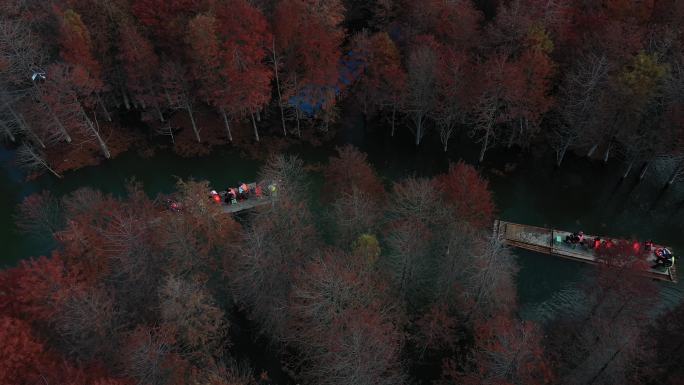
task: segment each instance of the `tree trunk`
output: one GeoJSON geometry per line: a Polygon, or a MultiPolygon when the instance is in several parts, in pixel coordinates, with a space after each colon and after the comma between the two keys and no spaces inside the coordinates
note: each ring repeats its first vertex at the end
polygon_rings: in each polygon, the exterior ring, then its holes
{"type": "Polygon", "coordinates": [[[417,146],[419,146],[421,141],[422,136],[423,124],[423,117],[421,116],[420,115],[416,121],[415,144],[417,146]]]}
{"type": "Polygon", "coordinates": [[[146,110],[146,103],[144,99],[145,98],[140,98],[139,101],[140,99],[140,104],[143,110],[146,110]]]}
{"type": "Polygon", "coordinates": [[[95,126],[98,132],[100,131],[100,129],[99,122],[97,118],[97,113],[94,111],[93,110],[93,114],[95,125],[95,126]]]}
{"type": "MultiPolygon", "coordinates": [[[[509,136],[509,140],[507,146],[507,148],[511,148],[513,144],[515,136],[515,130],[513,129],[511,129],[511,135],[509,136]]],[[[520,120],[520,130],[522,130],[522,120],[520,120]]]]}
{"type": "Polygon", "coordinates": [[[250,113],[251,119],[253,125],[255,137],[256,141],[259,142],[260,140],[258,131],[253,113],[250,113]]]}
{"type": "Polygon", "coordinates": [[[261,122],[260,110],[257,110],[256,113],[256,120],[257,122],[261,122]]]}
{"type": "Polygon", "coordinates": [[[158,103],[155,103],[155,108],[158,114],[160,122],[165,122],[165,120],[162,113],[161,109],[159,107],[158,103]]]}
{"type": "Polygon", "coordinates": [[[191,122],[192,126],[196,139],[198,143],[201,143],[201,141],[198,129],[196,125],[192,108],[190,104],[191,103],[186,103],[186,109],[188,112],[191,122]]]}
{"type": "Polygon", "coordinates": [[[111,115],[110,114],[106,107],[105,103],[102,100],[98,92],[96,95],[98,104],[100,104],[103,110],[105,117],[106,120],[110,122],[112,121],[111,115]]]}
{"type": "Polygon", "coordinates": [[[634,160],[630,161],[623,175],[622,174],[622,179],[626,179],[631,170],[633,166],[634,160]]]}
{"type": "Polygon", "coordinates": [[[228,137],[229,141],[231,142],[233,141],[228,119],[224,108],[222,107],[221,106],[220,110],[222,114],[228,137]]]}
{"type": "Polygon", "coordinates": [[[640,174],[639,179],[640,180],[642,180],[644,178],[649,166],[649,162],[645,162],[645,163],[640,174]]]}
{"type": "Polygon", "coordinates": [[[667,183],[667,187],[672,186],[677,178],[682,172],[682,170],[684,165],[684,161],[680,161],[680,162],[676,167],[672,174],[667,183]]]}
{"type": "Polygon", "coordinates": [[[590,149],[587,154],[586,156],[589,157],[591,157],[597,148],[598,146],[598,144],[594,144],[590,149]]]}
{"type": "Polygon", "coordinates": [[[126,109],[129,110],[130,110],[130,102],[126,91],[122,86],[121,90],[123,101],[126,109]]]}
{"type": "Polygon", "coordinates": [[[272,43],[272,53],[274,68],[274,72],[275,76],[277,93],[278,97],[278,102],[280,111],[281,123],[284,135],[287,136],[287,132],[285,122],[284,113],[284,109],[282,99],[281,88],[279,80],[279,73],[277,56],[275,46],[275,37],[272,43]]]}
{"type": "Polygon", "coordinates": [[[448,152],[448,144],[449,140],[454,128],[453,125],[449,124],[442,127],[440,127],[440,139],[443,145],[443,149],[445,153],[448,152]]]}
{"type": "Polygon", "coordinates": [[[170,95],[167,89],[164,89],[164,93],[168,103],[170,107],[173,107],[173,103],[171,99],[170,95]]]}
{"type": "Polygon", "coordinates": [[[391,137],[394,137],[395,131],[395,125],[396,109],[396,103],[394,103],[393,106],[392,110],[391,129],[391,137]]]}
{"type": "Polygon", "coordinates": [[[567,140],[561,149],[558,155],[557,156],[557,167],[560,167],[569,146],[571,142],[570,140],[567,140]]]}
{"type": "Polygon", "coordinates": [[[170,125],[169,123],[169,136],[171,137],[172,143],[173,144],[175,145],[175,139],[173,131],[173,129],[170,125]]]}
{"type": "Polygon", "coordinates": [[[47,164],[47,162],[44,163],[44,164],[47,170],[49,171],[55,176],[60,179],[62,179],[63,178],[61,174],[58,173],[47,164]]]}
{"type": "Polygon", "coordinates": [[[479,162],[480,164],[483,160],[487,149],[490,132],[491,128],[488,127],[486,131],[486,133],[481,149],[479,158],[479,162]]]}
{"type": "Polygon", "coordinates": [[[97,130],[94,126],[92,122],[83,109],[82,106],[79,106],[83,117],[91,131],[96,138],[106,159],[110,159],[111,155],[107,146],[97,130]]]}
{"type": "Polygon", "coordinates": [[[295,107],[296,124],[297,128],[297,134],[299,138],[301,138],[300,121],[300,111],[298,107],[295,107]]]}
{"type": "Polygon", "coordinates": [[[491,269],[493,268],[494,256],[496,250],[492,248],[492,249],[487,251],[489,257],[487,263],[487,265],[484,271],[484,277],[480,281],[474,303],[471,306],[465,318],[464,323],[468,323],[475,310],[479,305],[482,299],[485,287],[489,281],[489,277],[491,273],[491,269]]]}
{"type": "Polygon", "coordinates": [[[608,146],[604,154],[603,161],[605,163],[607,163],[609,156],[612,145],[612,141],[610,142],[609,142],[608,146]]]}
{"type": "Polygon", "coordinates": [[[15,142],[16,141],[14,136],[10,129],[4,124],[5,123],[0,121],[0,124],[11,142],[15,142]]]}
{"type": "Polygon", "coordinates": [[[49,113],[53,119],[59,130],[63,134],[64,138],[67,143],[71,143],[72,139],[63,125],[52,109],[48,102],[43,101],[41,92],[37,85],[33,83],[34,88],[39,96],[42,102],[47,108],[49,113]]]}
{"type": "Polygon", "coordinates": [[[43,166],[55,176],[60,179],[62,179],[63,178],[61,174],[57,173],[54,169],[53,170],[50,166],[47,162],[47,161],[41,158],[39,158],[39,160],[43,166]]]}
{"type": "MultiPolygon", "coordinates": [[[[40,146],[45,150],[46,146],[42,140],[38,136],[38,135],[33,132],[23,118],[20,112],[16,112],[9,104],[5,104],[10,112],[21,128],[23,130],[29,133],[40,146]]],[[[69,141],[71,140],[69,137],[69,141]]]]}

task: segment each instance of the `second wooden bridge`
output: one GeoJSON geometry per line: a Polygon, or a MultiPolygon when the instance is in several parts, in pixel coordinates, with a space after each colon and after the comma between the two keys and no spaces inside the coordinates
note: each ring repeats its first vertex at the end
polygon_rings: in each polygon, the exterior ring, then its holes
{"type": "MultiPolygon", "coordinates": [[[[597,264],[601,261],[596,257],[594,249],[583,247],[579,245],[573,245],[563,242],[566,236],[571,235],[570,232],[496,220],[494,224],[493,232],[494,236],[499,238],[503,243],[510,246],[582,262],[593,264],[597,264]]],[[[644,276],[664,281],[677,282],[676,265],[669,267],[651,267],[641,272],[644,276]]],[[[655,257],[650,256],[648,262],[655,262],[655,257]]],[[[584,235],[588,239],[595,239],[593,235],[584,235]]]]}

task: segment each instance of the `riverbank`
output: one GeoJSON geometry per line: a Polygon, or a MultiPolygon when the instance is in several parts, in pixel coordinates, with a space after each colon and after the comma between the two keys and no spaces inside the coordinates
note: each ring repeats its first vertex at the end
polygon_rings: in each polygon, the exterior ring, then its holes
{"type": "MultiPolygon", "coordinates": [[[[540,226],[546,226],[643,240],[651,238],[673,246],[677,250],[684,250],[681,235],[684,231],[684,209],[677,189],[661,190],[651,177],[639,182],[636,175],[622,181],[619,162],[603,163],[569,154],[562,168],[558,169],[553,164],[553,154],[537,154],[514,148],[510,150],[493,150],[479,167],[490,182],[501,219],[540,226]]],[[[20,259],[47,253],[51,245],[16,233],[12,217],[16,206],[26,195],[48,189],[58,197],[81,187],[88,186],[116,195],[124,194],[126,181],[132,178],[142,183],[147,194],[167,193],[173,190],[176,178],[206,179],[218,186],[254,179],[261,162],[246,157],[236,148],[220,147],[207,156],[188,158],[182,157],[167,149],[157,151],[153,157],[144,157],[132,151],[98,166],[91,166],[65,174],[63,180],[45,176],[27,183],[11,164],[11,153],[3,150],[2,184],[0,208],[3,230],[0,239],[5,247],[2,265],[13,265],[20,259]]],[[[333,152],[336,144],[351,143],[367,153],[370,161],[387,183],[408,175],[429,176],[445,171],[449,163],[464,159],[472,164],[477,158],[477,151],[467,137],[456,138],[448,154],[441,151],[438,140],[427,140],[419,147],[414,146],[409,132],[402,130],[391,138],[388,131],[373,125],[365,125],[359,114],[347,118],[334,141],[322,146],[301,145],[291,146],[288,151],[299,155],[310,165],[323,164],[333,152]]],[[[518,289],[524,312],[534,315],[553,307],[558,294],[570,289],[586,272],[586,267],[575,263],[529,253],[516,251],[521,269],[518,276],[518,289]]],[[[667,303],[676,303],[684,294],[681,285],[662,285],[667,303]]]]}

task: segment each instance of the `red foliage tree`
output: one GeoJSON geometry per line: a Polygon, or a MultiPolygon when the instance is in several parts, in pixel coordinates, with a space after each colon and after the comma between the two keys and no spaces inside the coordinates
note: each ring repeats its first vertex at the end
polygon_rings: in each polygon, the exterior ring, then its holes
{"type": "Polygon", "coordinates": [[[466,384],[489,384],[493,385],[516,384],[524,385],[549,384],[553,382],[553,375],[542,346],[540,329],[530,321],[519,321],[503,316],[497,316],[475,326],[476,344],[473,362],[476,368],[472,373],[459,373],[454,361],[447,360],[444,369],[444,376],[448,379],[466,384]]]}
{"type": "Polygon", "coordinates": [[[360,152],[351,146],[346,146],[337,149],[338,157],[331,157],[329,164],[324,173],[326,181],[323,191],[325,199],[333,202],[333,220],[337,228],[336,241],[341,245],[348,246],[363,233],[374,233],[377,228],[385,202],[385,193],[383,185],[366,159],[366,155],[360,152]]]}
{"type": "Polygon", "coordinates": [[[42,257],[21,262],[20,266],[3,272],[1,281],[4,287],[4,292],[1,297],[0,308],[10,314],[35,321],[49,322],[60,307],[62,302],[70,289],[79,283],[77,276],[67,270],[63,261],[57,254],[50,258],[42,257]]]}
{"type": "Polygon", "coordinates": [[[444,350],[452,348],[456,342],[457,334],[458,320],[449,310],[447,305],[440,303],[435,303],[421,315],[421,317],[414,322],[417,330],[413,338],[415,343],[422,355],[428,350],[444,350]]]}
{"type": "Polygon", "coordinates": [[[351,309],[341,313],[339,318],[333,323],[325,352],[314,359],[316,365],[311,377],[321,384],[332,384],[348,385],[362,383],[384,384],[388,385],[400,383],[405,380],[405,376],[402,372],[399,360],[403,337],[396,324],[387,320],[387,316],[375,307],[351,309]]]}
{"type": "Polygon", "coordinates": [[[550,94],[551,88],[551,77],[554,71],[554,64],[546,53],[538,49],[526,49],[516,63],[523,75],[522,86],[514,95],[510,102],[510,120],[518,120],[517,124],[511,123],[508,145],[510,147],[516,137],[521,144],[529,144],[529,139],[538,129],[543,115],[552,107],[553,99],[550,94]]]}
{"type": "Polygon", "coordinates": [[[370,115],[378,109],[391,109],[392,113],[391,122],[394,128],[394,120],[406,86],[406,75],[401,63],[401,59],[399,51],[395,44],[386,32],[379,32],[372,35],[362,34],[354,36],[353,47],[364,60],[364,67],[363,72],[355,87],[357,97],[362,104],[365,115],[370,115]]]}
{"type": "Polygon", "coordinates": [[[180,384],[182,379],[188,372],[188,363],[172,350],[175,339],[171,330],[163,327],[149,327],[140,325],[129,334],[120,353],[120,359],[123,364],[123,371],[130,377],[140,382],[153,385],[164,384],[180,384]]]}
{"type": "Polygon", "coordinates": [[[171,1],[163,0],[136,0],[131,2],[131,10],[133,15],[137,17],[141,24],[149,28],[156,38],[157,42],[166,48],[180,48],[176,43],[182,40],[188,20],[196,13],[201,12],[203,7],[203,0],[175,0],[171,1]]]}
{"type": "Polygon", "coordinates": [[[313,222],[312,215],[305,201],[307,192],[302,167],[302,161],[294,157],[277,156],[272,158],[264,168],[259,182],[263,186],[275,184],[277,196],[272,205],[261,206],[245,232],[244,245],[239,252],[233,255],[231,276],[237,299],[248,306],[251,314],[270,335],[281,337],[285,335],[287,313],[282,309],[288,309],[288,301],[292,285],[294,272],[314,256],[314,251],[320,242],[313,222]]]}
{"type": "Polygon", "coordinates": [[[439,129],[444,151],[448,151],[448,142],[454,131],[460,126],[464,125],[468,111],[472,108],[472,100],[475,96],[471,94],[468,82],[472,64],[469,61],[466,53],[445,48],[440,55],[440,62],[438,67],[436,84],[437,94],[435,106],[431,114],[439,129]]]}
{"type": "Polygon", "coordinates": [[[94,107],[99,98],[98,94],[103,84],[91,74],[88,69],[81,65],[69,66],[62,64],[53,64],[47,69],[48,79],[42,87],[45,102],[50,106],[51,113],[55,114],[69,130],[72,136],[77,137],[83,142],[89,142],[93,144],[86,147],[86,154],[88,149],[100,149],[105,158],[111,158],[111,153],[98,123],[92,119],[85,108],[94,107]]]}
{"type": "Polygon", "coordinates": [[[128,24],[123,24],[119,31],[119,59],[122,65],[125,78],[125,84],[128,90],[121,90],[126,108],[130,108],[127,92],[131,94],[135,100],[145,108],[147,104],[154,105],[158,113],[159,118],[163,121],[163,117],[160,106],[161,101],[159,97],[160,89],[158,85],[160,78],[158,75],[159,69],[159,60],[149,39],[142,35],[134,25],[128,24]]]}
{"type": "Polygon", "coordinates": [[[472,1],[467,0],[447,1],[431,0],[426,2],[416,3],[410,3],[412,20],[418,33],[432,35],[441,43],[454,49],[459,50],[467,49],[475,45],[481,39],[479,32],[482,15],[475,7],[472,1]]]}
{"type": "Polygon", "coordinates": [[[60,44],[61,48],[60,53],[63,59],[68,63],[75,66],[79,65],[84,67],[92,78],[100,82],[101,70],[101,66],[93,55],[93,50],[90,32],[82,20],[80,15],[73,10],[69,9],[61,14],[62,19],[60,29],[60,44]]]}
{"type": "Polygon", "coordinates": [[[369,274],[362,257],[333,252],[329,252],[322,257],[315,259],[300,270],[296,272],[294,285],[290,299],[292,305],[290,326],[296,342],[306,349],[313,348],[320,348],[330,328],[344,310],[358,307],[363,308],[382,302],[386,306],[385,311],[388,315],[393,312],[387,285],[383,280],[369,274]]]}
{"type": "Polygon", "coordinates": [[[434,109],[437,95],[436,89],[439,54],[442,50],[442,46],[430,35],[422,35],[417,37],[411,47],[407,62],[407,92],[406,102],[403,107],[412,124],[409,128],[413,133],[415,137],[415,145],[419,145],[427,129],[427,120],[434,109]]]}
{"type": "Polygon", "coordinates": [[[205,182],[179,181],[177,187],[179,194],[179,199],[183,206],[184,215],[180,216],[170,211],[162,217],[165,225],[157,232],[159,242],[169,262],[165,269],[169,273],[182,276],[189,274],[202,276],[210,270],[218,267],[217,262],[227,262],[240,250],[243,233],[243,229],[232,217],[224,215],[222,207],[206,199],[206,192],[210,190],[209,184],[205,182]]]}
{"type": "Polygon", "coordinates": [[[525,74],[519,62],[505,54],[499,53],[493,53],[477,66],[472,74],[477,77],[471,79],[470,85],[474,90],[476,96],[472,113],[475,121],[472,128],[481,144],[479,162],[483,160],[486,152],[495,142],[499,129],[511,120],[514,106],[524,98],[525,80],[525,74]]]}
{"type": "Polygon", "coordinates": [[[196,123],[195,114],[195,96],[191,77],[188,74],[187,68],[180,61],[166,61],[161,64],[160,74],[161,76],[161,86],[163,90],[170,107],[174,109],[181,109],[186,111],[190,120],[192,131],[197,142],[201,144],[200,129],[196,123]]]}
{"type": "Polygon", "coordinates": [[[15,220],[17,227],[22,231],[37,236],[44,236],[48,234],[52,237],[62,228],[62,219],[59,200],[55,198],[46,190],[38,194],[33,194],[25,198],[19,206],[19,212],[15,220]]]}
{"type": "Polygon", "coordinates": [[[270,101],[272,72],[270,67],[263,63],[268,53],[267,49],[271,44],[273,39],[266,20],[259,10],[244,0],[232,0],[220,6],[215,10],[217,23],[216,29],[222,42],[221,63],[221,72],[228,82],[225,96],[228,102],[226,108],[230,113],[239,116],[245,116],[249,115],[252,121],[256,140],[260,140],[253,114],[258,112],[270,101]]]}
{"type": "Polygon", "coordinates": [[[298,135],[301,135],[299,123],[303,116],[302,105],[307,104],[314,106],[321,104],[324,111],[330,111],[334,105],[335,99],[333,88],[342,86],[338,83],[339,73],[340,48],[344,35],[340,25],[343,15],[344,8],[338,0],[324,2],[320,1],[282,0],[276,6],[273,18],[273,27],[275,38],[273,50],[282,58],[283,68],[283,99],[288,101],[286,105],[294,110],[298,135]],[[293,97],[299,101],[290,101],[293,97]]]}
{"type": "Polygon", "coordinates": [[[45,375],[50,369],[50,362],[46,360],[45,353],[45,349],[42,343],[36,340],[28,323],[24,321],[4,316],[0,316],[0,340],[4,342],[0,346],[0,384],[29,384],[40,379],[41,374],[45,375]]]}
{"type": "Polygon", "coordinates": [[[28,322],[5,316],[0,316],[0,340],[4,343],[0,344],[0,384],[7,385],[27,385],[39,383],[57,383],[71,385],[91,384],[112,385],[131,385],[130,381],[121,378],[117,379],[108,377],[106,372],[101,366],[86,367],[82,369],[74,366],[60,357],[56,352],[49,350],[45,344],[36,337],[28,322]]]}
{"type": "Polygon", "coordinates": [[[364,192],[371,199],[379,203],[384,199],[385,190],[380,180],[368,162],[366,154],[361,152],[350,145],[337,148],[338,155],[330,158],[329,163],[324,172],[324,176],[326,181],[324,188],[324,193],[328,199],[332,200],[342,192],[350,190],[355,187],[364,192]]]}
{"type": "Polygon", "coordinates": [[[465,221],[476,227],[483,228],[488,228],[492,224],[495,207],[492,195],[488,187],[488,182],[479,174],[475,168],[462,162],[451,165],[447,174],[440,175],[435,178],[435,183],[437,187],[443,195],[447,203],[452,206],[455,214],[458,219],[465,221]]]}
{"type": "Polygon", "coordinates": [[[315,2],[322,6],[311,6],[308,1],[300,0],[283,0],[277,4],[274,17],[274,28],[277,46],[281,51],[286,53],[286,67],[292,70],[300,75],[301,84],[326,85],[337,84],[339,49],[343,36],[342,31],[339,27],[343,7],[339,1],[315,2]],[[330,6],[324,8],[325,3],[330,6]],[[310,47],[316,47],[313,51],[310,47]]]}
{"type": "Polygon", "coordinates": [[[303,362],[312,362],[303,371],[305,377],[317,383],[332,384],[372,383],[381,384],[393,384],[402,378],[398,357],[403,338],[398,328],[397,310],[389,299],[388,286],[364,268],[364,262],[343,254],[331,253],[319,259],[314,260],[298,273],[291,296],[291,334],[296,345],[303,353],[303,362]]]}
{"type": "Polygon", "coordinates": [[[220,42],[216,31],[217,21],[215,17],[211,15],[200,14],[194,17],[189,23],[187,40],[192,52],[190,69],[194,79],[198,82],[198,94],[209,104],[219,109],[222,114],[228,138],[232,142],[232,135],[229,124],[229,119],[225,108],[229,103],[227,97],[228,88],[226,78],[222,75],[225,70],[221,57],[221,51],[220,42]]]}

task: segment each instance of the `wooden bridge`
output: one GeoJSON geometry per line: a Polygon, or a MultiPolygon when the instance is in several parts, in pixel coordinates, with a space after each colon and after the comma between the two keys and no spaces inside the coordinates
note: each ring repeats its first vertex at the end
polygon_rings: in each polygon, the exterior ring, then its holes
{"type": "Polygon", "coordinates": [[[235,204],[222,203],[222,208],[224,213],[235,213],[250,209],[271,203],[271,198],[267,196],[259,198],[251,197],[245,200],[239,201],[235,204]]]}
{"type": "MultiPolygon", "coordinates": [[[[224,213],[235,213],[250,209],[271,203],[272,199],[275,197],[271,195],[264,195],[260,197],[255,196],[254,192],[257,186],[256,183],[249,183],[248,186],[250,190],[250,193],[247,199],[242,200],[238,200],[237,203],[233,204],[223,202],[221,203],[222,207],[224,213]]],[[[269,192],[264,192],[267,194],[269,192]]]]}
{"type": "MultiPolygon", "coordinates": [[[[597,264],[601,261],[596,257],[594,249],[576,244],[568,244],[563,241],[570,232],[496,220],[494,223],[493,234],[507,245],[537,252],[591,264],[597,264]]],[[[664,281],[677,282],[676,266],[674,265],[668,268],[664,267],[649,268],[641,272],[644,276],[664,281]]],[[[651,254],[647,260],[651,265],[655,264],[655,256],[651,254]]],[[[585,235],[586,239],[592,240],[597,236],[585,235]]]]}

